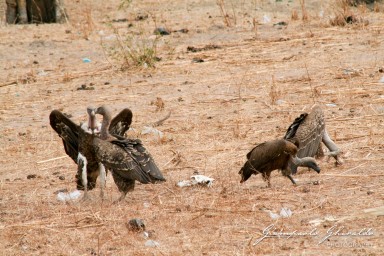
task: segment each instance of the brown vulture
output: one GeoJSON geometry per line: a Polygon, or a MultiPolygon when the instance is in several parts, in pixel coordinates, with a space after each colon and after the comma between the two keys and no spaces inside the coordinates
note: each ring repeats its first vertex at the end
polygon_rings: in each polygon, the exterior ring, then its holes
{"type": "MultiPolygon", "coordinates": [[[[284,137],[284,139],[291,141],[298,141],[299,145],[297,155],[299,158],[308,157],[317,157],[325,155],[322,150],[321,143],[322,141],[330,151],[326,155],[333,156],[336,160],[336,164],[341,164],[339,157],[340,150],[333,141],[332,141],[325,128],[325,124],[324,117],[322,110],[319,105],[314,105],[310,113],[304,113],[297,117],[294,121],[289,127],[284,137]]],[[[289,164],[291,170],[294,175],[297,171],[298,165],[291,161],[289,164]]]]}
{"type": "MultiPolygon", "coordinates": [[[[99,129],[97,126],[94,108],[88,107],[87,111],[89,118],[89,122],[81,125],[77,125],[64,114],[57,110],[53,110],[50,114],[50,125],[62,139],[65,151],[78,166],[78,170],[76,176],[77,189],[81,190],[85,190],[84,196],[87,197],[87,190],[91,190],[95,187],[98,176],[101,175],[101,194],[103,194],[103,186],[105,183],[105,169],[97,160],[92,146],[93,138],[99,135],[95,134],[99,129]]],[[[124,133],[129,129],[132,119],[132,112],[127,108],[123,110],[111,121],[110,132],[123,139],[124,133]]]]}
{"type": "Polygon", "coordinates": [[[160,171],[151,155],[144,147],[139,139],[117,139],[113,136],[111,136],[109,127],[113,122],[109,110],[105,105],[95,109],[95,113],[103,116],[103,119],[100,132],[100,137],[95,137],[93,141],[93,147],[95,151],[95,155],[99,162],[111,171],[115,183],[121,193],[121,197],[117,200],[119,201],[123,200],[128,192],[133,190],[135,185],[136,180],[144,184],[153,183],[160,181],[165,181],[165,179],[160,171]]]}
{"type": "Polygon", "coordinates": [[[290,160],[299,166],[307,166],[319,173],[320,169],[317,164],[314,158],[309,157],[301,158],[301,159],[296,156],[298,149],[296,145],[289,141],[282,139],[278,139],[276,140],[268,141],[260,144],[253,148],[247,155],[247,161],[238,173],[241,175],[241,183],[245,182],[253,174],[258,175],[256,174],[262,173],[263,179],[267,181],[269,188],[270,186],[270,175],[273,170],[280,169],[283,175],[289,178],[293,184],[297,184],[291,176],[291,171],[288,165],[290,160]]]}

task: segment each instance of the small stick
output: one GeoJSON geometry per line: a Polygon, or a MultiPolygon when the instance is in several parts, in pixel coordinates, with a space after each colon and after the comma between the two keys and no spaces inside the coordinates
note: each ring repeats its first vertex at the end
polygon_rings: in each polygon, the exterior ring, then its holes
{"type": "MultiPolygon", "coordinates": [[[[338,175],[344,174],[348,172],[352,171],[366,164],[364,163],[361,164],[345,171],[338,175]]],[[[328,177],[330,178],[324,179],[325,180],[332,179],[332,177],[328,177]]]]}
{"type": "Polygon", "coordinates": [[[171,116],[171,111],[169,111],[167,115],[163,118],[153,123],[152,126],[155,127],[162,125],[164,122],[165,121],[171,116]]]}
{"type": "Polygon", "coordinates": [[[0,87],[3,87],[11,85],[17,85],[17,81],[11,81],[9,82],[5,82],[7,83],[0,84],[0,87]]]}
{"type": "Polygon", "coordinates": [[[38,164],[44,163],[57,160],[60,159],[62,159],[68,157],[67,155],[63,156],[62,156],[54,158],[49,159],[36,162],[38,164]]]}
{"type": "Polygon", "coordinates": [[[104,223],[100,223],[98,224],[92,224],[80,226],[74,225],[60,226],[60,228],[74,228],[79,229],[86,228],[95,227],[99,227],[104,225],[104,223]]]}

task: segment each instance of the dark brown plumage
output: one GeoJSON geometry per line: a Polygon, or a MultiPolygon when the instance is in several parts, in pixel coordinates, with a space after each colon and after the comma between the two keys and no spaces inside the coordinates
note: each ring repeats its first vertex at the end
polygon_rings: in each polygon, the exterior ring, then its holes
{"type": "Polygon", "coordinates": [[[93,143],[97,159],[107,168],[111,171],[115,183],[122,194],[118,201],[123,200],[128,192],[133,190],[135,185],[135,180],[145,184],[152,183],[159,181],[166,181],[149,152],[145,149],[140,140],[136,139],[132,139],[118,140],[109,134],[108,129],[110,122],[110,113],[107,107],[103,106],[96,109],[95,113],[103,116],[103,119],[100,134],[100,138],[94,138],[93,143]]]}
{"type": "MultiPolygon", "coordinates": [[[[336,163],[341,164],[340,160],[338,156],[340,151],[336,145],[331,139],[328,134],[325,128],[325,124],[324,117],[322,110],[318,105],[314,105],[310,113],[309,114],[305,113],[302,114],[297,118],[294,121],[289,127],[284,137],[284,139],[292,141],[298,141],[299,145],[297,156],[300,158],[307,157],[319,157],[324,155],[321,145],[321,141],[325,144],[330,151],[327,155],[332,156],[336,159],[336,163]]],[[[294,175],[297,171],[297,165],[291,161],[289,164],[291,170],[294,175]]]]}
{"type": "MultiPolygon", "coordinates": [[[[97,179],[100,174],[100,167],[94,153],[92,144],[93,138],[98,135],[92,133],[96,130],[96,122],[94,108],[89,107],[87,110],[89,118],[88,124],[78,125],[73,122],[64,114],[57,110],[53,110],[50,115],[50,125],[62,139],[65,151],[78,166],[78,170],[76,176],[77,189],[86,191],[91,190],[95,187],[97,179]],[[86,170],[86,175],[84,175],[84,170],[86,170]]],[[[111,131],[117,136],[122,137],[129,128],[132,118],[132,112],[128,109],[124,109],[110,122],[114,125],[110,126],[111,131]]]]}
{"type": "Polygon", "coordinates": [[[316,161],[312,158],[298,159],[296,156],[297,150],[297,146],[291,142],[283,139],[278,139],[276,140],[268,141],[260,144],[253,148],[247,155],[247,160],[246,162],[239,172],[241,176],[241,183],[245,182],[252,174],[256,175],[260,173],[262,174],[264,180],[266,180],[268,184],[268,187],[270,187],[270,175],[272,171],[277,169],[281,170],[283,175],[289,178],[293,184],[296,184],[291,175],[291,171],[288,166],[289,161],[294,161],[300,165],[304,164],[312,167],[315,171],[320,172],[320,168],[317,166],[316,161]]]}

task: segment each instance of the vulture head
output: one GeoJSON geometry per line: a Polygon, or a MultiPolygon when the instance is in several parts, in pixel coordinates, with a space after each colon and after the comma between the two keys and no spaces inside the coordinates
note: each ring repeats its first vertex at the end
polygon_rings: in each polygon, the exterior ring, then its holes
{"type": "Polygon", "coordinates": [[[106,139],[112,138],[109,132],[109,130],[111,122],[112,117],[110,109],[107,106],[103,105],[94,110],[94,114],[98,114],[103,116],[102,124],[101,125],[100,138],[105,140],[106,139]]]}
{"type": "Polygon", "coordinates": [[[88,119],[88,126],[92,133],[95,133],[96,130],[97,132],[99,128],[96,121],[95,110],[93,107],[87,107],[88,119]]]}
{"type": "Polygon", "coordinates": [[[88,121],[87,123],[81,123],[81,130],[82,128],[85,132],[93,134],[99,133],[101,128],[101,124],[97,122],[95,114],[95,108],[91,107],[87,107],[88,121]]]}

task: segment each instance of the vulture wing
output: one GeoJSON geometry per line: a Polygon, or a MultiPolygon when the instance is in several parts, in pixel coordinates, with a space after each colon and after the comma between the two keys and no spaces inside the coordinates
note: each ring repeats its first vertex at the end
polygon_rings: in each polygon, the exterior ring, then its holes
{"type": "Polygon", "coordinates": [[[289,139],[293,139],[297,131],[297,130],[304,121],[305,119],[308,115],[307,113],[304,113],[302,114],[294,120],[294,121],[289,127],[284,137],[284,139],[289,140],[289,139]]]}
{"type": "Polygon", "coordinates": [[[286,144],[284,140],[276,140],[274,141],[270,141],[262,143],[253,148],[247,155],[247,159],[252,162],[252,164],[256,169],[261,168],[277,159],[281,154],[284,154],[284,150],[286,146],[286,144]]]}
{"type": "MultiPolygon", "coordinates": [[[[284,138],[291,141],[297,140],[299,144],[297,156],[300,158],[307,157],[314,157],[318,151],[321,142],[324,134],[325,128],[325,124],[324,120],[323,113],[320,107],[316,105],[309,114],[303,114],[294,121],[288,129],[286,134],[284,138]]],[[[291,169],[292,173],[296,173],[298,167],[293,164],[290,164],[291,169]]]]}
{"type": "Polygon", "coordinates": [[[50,117],[50,125],[62,139],[66,154],[71,157],[73,161],[77,164],[78,150],[79,131],[80,127],[73,122],[61,112],[57,110],[53,110],[50,114],[49,119],[50,117]]]}
{"type": "Polygon", "coordinates": [[[113,118],[109,127],[109,133],[113,135],[122,136],[124,136],[125,132],[129,129],[132,122],[132,117],[133,115],[131,110],[127,108],[125,108],[118,114],[113,118]]]}
{"type": "Polygon", "coordinates": [[[114,140],[110,142],[95,138],[94,141],[94,146],[97,158],[101,162],[109,169],[116,173],[121,177],[125,179],[133,179],[145,184],[148,183],[152,183],[156,181],[165,181],[165,179],[155,163],[152,157],[142,145],[140,140],[133,140],[129,139],[123,140],[114,140]]]}

